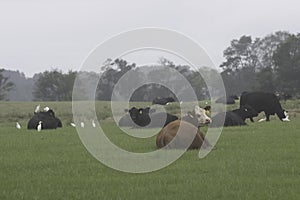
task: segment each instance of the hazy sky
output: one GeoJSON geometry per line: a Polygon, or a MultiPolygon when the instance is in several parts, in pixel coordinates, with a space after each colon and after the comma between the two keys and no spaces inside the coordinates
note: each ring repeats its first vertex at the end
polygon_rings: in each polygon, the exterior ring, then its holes
{"type": "Polygon", "coordinates": [[[178,31],[190,37],[202,45],[212,59],[216,66],[223,61],[222,52],[229,45],[231,40],[238,38],[243,35],[250,35],[254,37],[262,37],[270,33],[280,30],[284,30],[294,33],[300,32],[300,0],[208,0],[204,1],[198,0],[110,0],[100,0],[96,1],[82,0],[0,0],[0,68],[24,71],[27,76],[31,76],[35,73],[54,68],[58,68],[66,71],[70,69],[78,70],[82,62],[97,45],[112,36],[124,31],[142,27],[160,27],[178,31]]]}

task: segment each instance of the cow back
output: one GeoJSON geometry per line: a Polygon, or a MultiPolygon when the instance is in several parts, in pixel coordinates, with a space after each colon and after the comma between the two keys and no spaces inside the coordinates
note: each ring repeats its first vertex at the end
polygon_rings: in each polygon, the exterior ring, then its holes
{"type": "Polygon", "coordinates": [[[284,111],[282,108],[280,103],[275,94],[271,93],[263,92],[246,92],[248,93],[243,93],[241,96],[240,103],[240,107],[243,106],[248,105],[250,106],[259,113],[263,111],[270,115],[274,115],[276,113],[280,119],[285,118],[284,111]]]}
{"type": "MultiPolygon", "coordinates": [[[[203,143],[204,141],[204,135],[198,129],[198,128],[191,124],[187,122],[181,120],[177,120],[170,123],[159,132],[156,138],[156,144],[157,148],[161,148],[165,146],[172,149],[180,149],[185,148],[187,143],[191,140],[193,142],[189,145],[188,149],[199,149],[203,143]],[[181,134],[177,134],[179,129],[182,131],[181,134]],[[176,134],[177,136],[175,139],[176,134]]],[[[206,143],[204,144],[210,144],[208,143],[204,142],[206,143]]]]}

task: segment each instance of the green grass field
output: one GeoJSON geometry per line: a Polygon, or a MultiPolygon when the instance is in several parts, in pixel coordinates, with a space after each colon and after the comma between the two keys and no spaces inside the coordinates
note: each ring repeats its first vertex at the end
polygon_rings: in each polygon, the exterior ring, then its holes
{"type": "MultiPolygon", "coordinates": [[[[257,200],[274,199],[300,199],[300,119],[299,115],[300,101],[291,101],[283,103],[283,107],[289,109],[291,122],[281,122],[275,117],[271,117],[271,122],[251,123],[244,127],[238,127],[224,128],[215,150],[203,159],[198,159],[198,151],[188,151],[179,159],[169,166],[161,170],[144,174],[130,174],[116,171],[105,166],[90,155],[82,144],[75,129],[67,124],[72,121],[71,102],[51,102],[41,103],[42,106],[47,105],[54,109],[63,122],[64,128],[55,130],[44,130],[40,132],[26,130],[26,124],[37,103],[0,102],[0,129],[0,200],[31,199],[82,199],[86,200],[101,199],[105,200],[114,199],[198,199],[253,199],[257,200]],[[18,131],[15,127],[16,120],[20,122],[24,128],[18,131]]],[[[144,139],[133,139],[122,133],[109,117],[109,113],[104,113],[102,117],[104,120],[102,124],[110,139],[121,147],[136,152],[146,152],[155,150],[155,137],[144,139]]],[[[109,107],[107,103],[97,102],[99,109],[105,109],[109,107]]]]}

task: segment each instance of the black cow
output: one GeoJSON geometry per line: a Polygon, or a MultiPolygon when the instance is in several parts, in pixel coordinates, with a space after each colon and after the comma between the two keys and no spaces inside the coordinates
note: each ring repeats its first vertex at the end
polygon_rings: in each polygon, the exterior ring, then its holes
{"type": "Polygon", "coordinates": [[[258,113],[250,106],[246,105],[237,109],[230,111],[219,113],[212,117],[212,122],[210,126],[212,127],[229,126],[239,126],[246,125],[245,121],[247,118],[254,117],[258,116],[258,113]],[[224,123],[222,123],[222,119],[224,119],[224,123]]]}
{"type": "Polygon", "coordinates": [[[235,95],[230,95],[232,96],[228,96],[225,98],[226,97],[222,97],[218,98],[215,102],[217,103],[230,104],[235,104],[235,100],[238,100],[238,97],[235,95]]]}
{"type": "Polygon", "coordinates": [[[175,99],[172,97],[165,97],[161,98],[157,97],[152,101],[152,105],[153,104],[165,105],[170,102],[175,102],[175,99]]]}
{"type": "MultiPolygon", "coordinates": [[[[263,111],[265,112],[266,117],[266,121],[267,121],[271,120],[269,119],[270,115],[274,115],[277,114],[278,118],[282,121],[287,117],[285,114],[285,110],[283,110],[280,103],[275,94],[266,92],[243,92],[241,96],[240,102],[240,106],[247,105],[249,105],[255,110],[259,113],[263,111]]],[[[252,122],[254,122],[252,117],[249,117],[252,122]]]]}
{"type": "Polygon", "coordinates": [[[42,123],[42,129],[55,129],[59,127],[62,127],[62,123],[60,119],[56,117],[54,111],[50,109],[46,112],[35,112],[33,117],[28,121],[27,128],[30,129],[36,129],[39,124],[39,121],[43,122],[42,123]]]}
{"type": "Polygon", "coordinates": [[[119,121],[119,126],[140,127],[148,127],[146,128],[155,127],[163,127],[165,126],[169,123],[178,119],[178,117],[165,112],[154,113],[156,109],[150,109],[149,107],[145,108],[139,108],[133,107],[129,110],[124,110],[129,112],[130,113],[122,117],[119,121]]]}
{"type": "Polygon", "coordinates": [[[130,116],[132,120],[135,124],[135,126],[144,127],[150,124],[151,120],[150,115],[149,117],[150,113],[155,112],[155,110],[154,109],[150,109],[150,107],[143,108],[139,108],[133,107],[128,111],[130,116]]]}
{"type": "Polygon", "coordinates": [[[174,115],[168,113],[162,112],[158,112],[160,113],[155,113],[150,115],[151,120],[151,124],[150,122],[149,127],[164,127],[168,124],[173,121],[178,120],[178,117],[174,115]]]}

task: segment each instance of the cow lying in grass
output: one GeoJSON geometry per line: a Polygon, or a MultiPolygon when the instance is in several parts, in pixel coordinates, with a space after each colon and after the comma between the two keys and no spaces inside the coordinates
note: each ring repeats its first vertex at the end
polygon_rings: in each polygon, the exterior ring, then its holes
{"type": "Polygon", "coordinates": [[[235,104],[235,100],[239,100],[238,99],[237,95],[229,95],[231,96],[227,96],[225,99],[225,97],[221,97],[219,98],[215,101],[216,103],[229,104],[235,104]]]}
{"type": "Polygon", "coordinates": [[[165,105],[166,105],[171,102],[175,102],[175,99],[172,97],[165,97],[161,98],[159,97],[155,97],[157,98],[153,99],[152,104],[165,105]]]}
{"type": "Polygon", "coordinates": [[[200,106],[195,106],[195,109],[186,116],[181,119],[183,120],[176,120],[171,122],[162,129],[158,134],[156,138],[156,144],[157,148],[161,148],[166,146],[167,148],[176,149],[188,148],[189,149],[199,149],[203,144],[205,149],[211,146],[205,138],[204,134],[200,131],[198,127],[202,125],[211,123],[211,119],[207,116],[205,109],[198,107],[200,106]],[[189,141],[192,141],[190,145],[189,141]]]}
{"type": "Polygon", "coordinates": [[[169,123],[178,119],[178,117],[174,115],[167,113],[163,112],[155,113],[155,109],[150,109],[150,107],[143,108],[139,108],[133,107],[130,110],[124,110],[130,113],[122,117],[119,121],[119,126],[137,127],[135,128],[142,127],[150,128],[157,127],[163,127],[167,125],[169,123]]]}
{"type": "Polygon", "coordinates": [[[48,111],[36,112],[35,111],[34,115],[29,121],[27,125],[27,128],[30,129],[37,129],[38,126],[41,121],[42,127],[40,128],[45,129],[55,129],[59,127],[62,127],[62,123],[60,119],[56,117],[55,118],[55,114],[53,110],[49,109],[48,111]]]}
{"type": "Polygon", "coordinates": [[[245,105],[246,106],[242,106],[238,109],[237,109],[230,111],[219,113],[212,117],[212,122],[210,125],[210,127],[232,126],[239,126],[246,125],[245,121],[246,119],[247,118],[254,117],[258,116],[258,114],[251,106],[245,105]],[[224,123],[223,121],[224,119],[224,123]]]}
{"type": "MultiPolygon", "coordinates": [[[[142,108],[131,107],[133,108],[124,110],[129,113],[124,116],[119,120],[118,125],[121,127],[144,127],[149,128],[160,127],[164,127],[168,124],[173,121],[178,120],[178,117],[174,115],[168,113],[162,112],[155,113],[155,109],[150,109],[150,107],[142,108]]],[[[193,111],[188,113],[188,115],[184,117],[185,119],[183,120],[188,121],[196,126],[197,126],[198,122],[196,119],[191,116],[196,115],[195,110],[193,111]]],[[[207,106],[203,109],[205,109],[206,114],[210,113],[211,106],[207,106]]]]}

